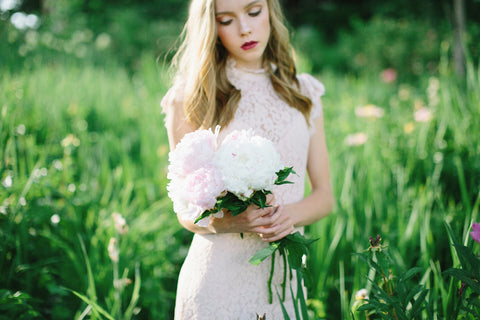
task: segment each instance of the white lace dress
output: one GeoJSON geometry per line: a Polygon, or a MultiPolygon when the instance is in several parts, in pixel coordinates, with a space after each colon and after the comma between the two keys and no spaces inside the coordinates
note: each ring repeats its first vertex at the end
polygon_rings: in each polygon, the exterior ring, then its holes
{"type": "MultiPolygon", "coordinates": [[[[178,279],[175,313],[175,320],[255,320],[256,314],[265,315],[268,320],[280,320],[284,317],[275,291],[281,292],[281,284],[283,277],[283,260],[277,256],[274,277],[272,282],[273,292],[273,303],[269,305],[267,280],[269,276],[271,262],[269,258],[257,266],[251,265],[248,261],[256,251],[267,245],[257,234],[244,234],[243,240],[239,234],[217,234],[201,235],[195,234],[178,279]]],[[[293,166],[297,174],[289,177],[293,184],[278,186],[273,190],[277,204],[296,202],[303,199],[307,156],[310,136],[316,128],[309,127],[303,115],[283,101],[274,90],[267,73],[263,70],[249,70],[236,68],[232,58],[227,62],[227,75],[232,84],[241,91],[241,98],[234,119],[220,134],[220,140],[233,130],[249,128],[253,128],[256,134],[261,135],[273,141],[285,166],[293,166]]],[[[312,119],[321,115],[320,97],[324,92],[324,87],[319,81],[307,74],[298,75],[301,92],[313,100],[312,119]]],[[[173,86],[161,102],[165,112],[181,99],[180,88],[173,86]]],[[[289,311],[290,317],[294,320],[293,305],[287,289],[287,295],[284,305],[289,311]]],[[[292,287],[297,288],[295,279],[292,287]]]]}

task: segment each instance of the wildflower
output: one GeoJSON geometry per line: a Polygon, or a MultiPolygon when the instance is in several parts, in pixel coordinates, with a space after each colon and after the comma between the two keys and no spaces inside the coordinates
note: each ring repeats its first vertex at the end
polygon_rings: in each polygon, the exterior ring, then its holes
{"type": "Polygon", "coordinates": [[[128,229],[128,225],[126,224],[126,220],[124,219],[120,213],[115,212],[111,214],[114,222],[115,228],[119,234],[123,234],[127,233],[128,229]]]}
{"type": "Polygon", "coordinates": [[[369,299],[368,292],[366,289],[361,289],[356,292],[355,298],[357,301],[360,300],[365,300],[369,299]]]}
{"type": "Polygon", "coordinates": [[[466,283],[462,281],[461,284],[461,285],[458,291],[458,295],[462,295],[463,293],[463,291],[466,285],[466,283]]]}
{"type": "Polygon", "coordinates": [[[470,234],[473,240],[474,240],[480,244],[480,224],[478,223],[473,223],[472,228],[472,230],[470,234]]]}
{"type": "Polygon", "coordinates": [[[2,181],[2,185],[6,188],[8,188],[12,187],[13,183],[13,180],[11,175],[7,175],[3,182],[2,181]]]}
{"type": "Polygon", "coordinates": [[[359,107],[356,107],[355,112],[356,116],[360,117],[375,118],[380,118],[384,116],[384,110],[381,108],[372,104],[367,105],[359,107]]]}
{"type": "Polygon", "coordinates": [[[20,124],[16,129],[17,134],[22,135],[24,135],[26,131],[26,128],[24,124],[20,124]]]}
{"type": "Polygon", "coordinates": [[[361,133],[357,133],[349,135],[345,138],[345,144],[349,146],[359,146],[365,144],[368,139],[368,137],[365,133],[359,132],[361,133]]]}
{"type": "Polygon", "coordinates": [[[415,111],[414,116],[415,121],[418,122],[427,122],[431,120],[432,118],[432,113],[430,109],[426,107],[420,107],[419,109],[415,111]]]}
{"type": "Polygon", "coordinates": [[[388,69],[383,70],[381,74],[381,78],[383,82],[388,83],[394,82],[397,78],[398,73],[397,72],[395,69],[391,68],[386,68],[388,69]]]}
{"type": "Polygon", "coordinates": [[[400,99],[400,100],[405,101],[409,99],[411,95],[411,94],[410,90],[406,87],[401,87],[398,94],[400,99]]]}
{"type": "Polygon", "coordinates": [[[109,34],[105,33],[102,33],[98,35],[95,41],[95,45],[99,50],[103,50],[109,47],[111,43],[111,38],[109,34]]]}
{"type": "Polygon", "coordinates": [[[415,124],[413,122],[409,122],[404,125],[404,132],[407,134],[409,134],[413,132],[415,128],[415,124]]]}
{"type": "Polygon", "coordinates": [[[19,199],[18,203],[22,206],[26,206],[26,199],[23,197],[19,198],[19,199]]]}
{"type": "Polygon", "coordinates": [[[111,260],[113,262],[117,263],[119,260],[119,255],[118,242],[116,238],[111,238],[108,245],[108,253],[111,260]]]}
{"type": "Polygon", "coordinates": [[[63,168],[63,163],[59,160],[57,159],[53,161],[53,165],[56,170],[61,171],[63,168]]]}
{"type": "Polygon", "coordinates": [[[123,288],[131,284],[132,284],[132,280],[128,278],[120,278],[122,279],[118,279],[114,280],[114,287],[117,288],[123,288]]]}
{"type": "Polygon", "coordinates": [[[50,219],[52,224],[57,225],[60,221],[61,220],[59,215],[57,214],[53,214],[55,215],[52,215],[50,219]]]}
{"type": "Polygon", "coordinates": [[[376,237],[377,238],[373,238],[371,235],[369,238],[370,243],[371,247],[375,248],[380,246],[381,244],[382,239],[380,235],[378,233],[376,237]]]}
{"type": "Polygon", "coordinates": [[[71,134],[70,134],[66,136],[61,142],[62,147],[67,148],[65,147],[72,146],[77,147],[80,145],[80,141],[75,135],[71,134]]]}
{"type": "Polygon", "coordinates": [[[75,184],[71,183],[67,186],[68,191],[72,193],[74,193],[76,189],[76,188],[75,184]]]}

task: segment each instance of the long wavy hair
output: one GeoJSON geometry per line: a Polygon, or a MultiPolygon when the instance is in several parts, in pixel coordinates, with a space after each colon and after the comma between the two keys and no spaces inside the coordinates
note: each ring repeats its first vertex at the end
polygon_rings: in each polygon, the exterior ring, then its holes
{"type": "MultiPolygon", "coordinates": [[[[226,126],[232,120],[242,93],[232,85],[227,78],[225,69],[228,53],[218,38],[216,27],[215,8],[215,0],[192,0],[190,4],[188,20],[182,32],[183,41],[174,57],[172,66],[176,69],[176,81],[181,82],[184,90],[183,95],[183,106],[186,118],[198,128],[211,128],[217,125],[226,126]]],[[[267,69],[274,89],[284,101],[294,108],[298,109],[305,117],[308,123],[312,103],[309,98],[300,93],[293,56],[293,50],[290,43],[288,30],[285,24],[285,19],[278,0],[267,0],[270,18],[271,32],[269,40],[263,56],[263,62],[267,69]],[[272,69],[272,64],[277,67],[272,69]]]]}

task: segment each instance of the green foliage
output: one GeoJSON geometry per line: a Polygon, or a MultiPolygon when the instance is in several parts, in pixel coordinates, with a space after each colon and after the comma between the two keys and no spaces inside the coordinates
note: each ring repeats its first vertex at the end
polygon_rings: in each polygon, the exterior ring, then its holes
{"type": "Polygon", "coordinates": [[[452,244],[456,252],[462,268],[450,268],[444,271],[444,274],[461,281],[460,287],[458,291],[458,297],[454,307],[453,313],[457,318],[464,319],[476,319],[480,317],[480,284],[480,260],[478,256],[474,255],[471,248],[461,244],[451,228],[448,224],[445,224],[448,233],[453,242],[452,244]]]}
{"type": "Polygon", "coordinates": [[[3,320],[8,320],[12,319],[25,320],[42,319],[42,318],[39,312],[35,311],[31,304],[32,297],[26,293],[20,291],[13,293],[4,289],[0,289],[0,312],[1,310],[0,319],[3,320]]]}
{"type": "MultiPolygon", "coordinates": [[[[2,65],[0,83],[0,215],[0,286],[2,290],[1,310],[31,313],[31,318],[71,319],[82,315],[89,305],[66,289],[70,289],[91,300],[95,288],[96,304],[111,315],[121,305],[116,315],[129,313],[135,319],[171,319],[178,272],[192,236],[177,223],[165,191],[168,145],[159,102],[168,86],[152,54],[141,55],[134,69],[121,68],[117,62],[104,64],[99,61],[66,58],[64,51],[52,51],[50,62],[43,65],[33,50],[22,59],[1,46],[2,54],[10,55],[9,66],[2,65]],[[115,297],[114,266],[108,254],[109,239],[117,236],[112,217],[113,212],[121,212],[129,227],[119,242],[118,279],[132,279],[133,285],[125,285],[121,298],[115,297]],[[86,262],[77,234],[85,245],[93,279],[89,280],[86,262]],[[128,310],[137,282],[141,290],[135,308],[128,310]],[[137,264],[141,282],[135,273],[137,264]]],[[[320,79],[328,89],[323,104],[332,180],[337,203],[333,214],[307,229],[307,237],[318,239],[311,247],[311,284],[306,302],[314,319],[352,319],[351,307],[355,302],[354,293],[365,285],[369,267],[353,258],[349,253],[364,250],[361,240],[368,234],[380,233],[389,238],[389,254],[398,266],[398,275],[405,274],[408,283],[417,283],[427,289],[428,308],[421,311],[422,318],[432,314],[439,319],[454,319],[460,304],[457,292],[461,282],[443,273],[447,269],[460,267],[460,260],[444,230],[447,221],[465,246],[471,222],[478,220],[480,185],[480,128],[477,124],[480,114],[480,73],[472,61],[468,61],[466,81],[457,81],[448,64],[450,49],[446,45],[441,51],[437,76],[421,76],[413,83],[399,79],[384,83],[376,73],[357,76],[324,72],[320,79]],[[362,116],[361,108],[373,105],[382,109],[381,115],[362,116]],[[366,140],[350,139],[360,132],[366,140]]],[[[19,46],[27,34],[15,30],[19,46]]]]}
{"type": "Polygon", "coordinates": [[[358,254],[362,259],[367,262],[373,276],[369,278],[372,288],[372,294],[368,299],[364,300],[362,305],[355,308],[352,312],[358,317],[363,312],[367,311],[367,317],[396,320],[403,319],[423,319],[422,312],[428,306],[425,298],[429,291],[411,279],[422,272],[422,268],[414,267],[406,271],[401,270],[398,265],[387,252],[387,247],[382,245],[380,236],[376,241],[370,240],[370,246],[365,252],[358,254]]]}
{"type": "Polygon", "coordinates": [[[287,280],[287,268],[290,275],[290,280],[294,269],[296,271],[297,283],[297,294],[294,294],[292,284],[290,281],[290,289],[296,315],[296,319],[308,319],[306,300],[303,293],[303,284],[307,277],[306,261],[309,254],[309,249],[311,245],[315,240],[308,239],[299,232],[296,232],[287,236],[280,240],[272,242],[266,247],[256,252],[249,261],[252,265],[258,265],[270,256],[271,260],[271,267],[270,276],[268,282],[269,294],[269,302],[272,303],[272,286],[271,282],[273,277],[276,254],[278,251],[279,256],[283,258],[284,268],[284,272],[282,286],[282,296],[277,292],[285,319],[289,319],[288,315],[284,307],[285,295],[287,280]],[[300,318],[300,311],[302,315],[300,318]]]}
{"type": "MultiPolygon", "coordinates": [[[[116,234],[111,216],[113,212],[121,212],[130,227],[119,243],[119,270],[132,270],[118,278],[137,278],[134,273],[136,262],[140,264],[139,271],[142,275],[141,308],[135,311],[137,316],[160,318],[172,312],[176,278],[190,235],[182,230],[171,210],[165,189],[166,181],[165,174],[168,149],[159,100],[165,89],[154,61],[145,58],[141,67],[142,73],[129,77],[120,69],[98,69],[87,66],[80,68],[58,65],[12,74],[4,72],[1,79],[0,156],[0,232],[1,248],[0,263],[1,273],[0,286],[13,292],[20,291],[30,295],[33,299],[23,301],[43,316],[56,319],[72,319],[77,310],[85,310],[85,305],[65,287],[82,294],[95,289],[98,305],[110,312],[116,300],[113,285],[113,266],[107,254],[109,239],[116,234]],[[84,242],[90,265],[86,270],[83,251],[77,239],[78,234],[84,242]],[[95,285],[86,276],[90,267],[95,285]],[[137,241],[139,234],[143,241],[137,241]]],[[[132,297],[134,286],[126,285],[122,313],[128,313],[128,297],[132,297]]]]}

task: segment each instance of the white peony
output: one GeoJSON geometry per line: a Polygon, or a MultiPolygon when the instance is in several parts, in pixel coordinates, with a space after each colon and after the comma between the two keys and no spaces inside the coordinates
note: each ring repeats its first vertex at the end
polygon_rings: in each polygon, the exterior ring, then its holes
{"type": "Polygon", "coordinates": [[[254,135],[253,130],[242,130],[233,132],[227,136],[218,150],[215,155],[215,164],[220,170],[225,185],[225,189],[233,193],[241,199],[248,199],[256,190],[272,190],[277,177],[276,173],[284,168],[279,155],[274,146],[273,142],[265,138],[254,135]]]}

